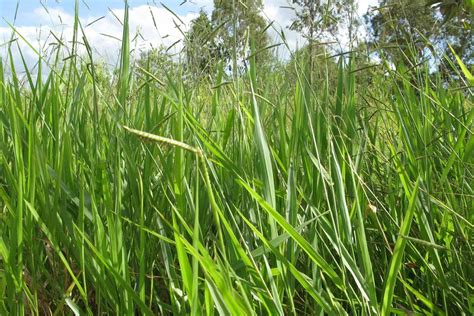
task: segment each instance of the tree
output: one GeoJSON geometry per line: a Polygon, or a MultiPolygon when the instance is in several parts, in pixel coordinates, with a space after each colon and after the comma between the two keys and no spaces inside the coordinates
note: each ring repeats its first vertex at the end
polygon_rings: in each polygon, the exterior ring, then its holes
{"type": "Polygon", "coordinates": [[[314,70],[314,54],[317,49],[313,48],[316,45],[320,45],[324,39],[337,39],[340,32],[340,28],[346,20],[348,26],[349,42],[352,43],[354,24],[353,13],[355,10],[355,5],[353,0],[335,0],[331,1],[319,0],[291,0],[295,16],[292,23],[289,28],[302,34],[308,41],[308,49],[307,56],[309,60],[310,69],[312,70],[311,77],[314,70]]]}
{"type": "MultiPolygon", "coordinates": [[[[142,69],[153,74],[153,75],[161,80],[165,81],[165,78],[170,74],[175,73],[178,66],[173,60],[173,58],[167,51],[166,47],[162,45],[158,47],[154,47],[151,49],[142,51],[137,61],[137,65],[142,69]]],[[[138,72],[143,75],[145,73],[138,72]]]]}
{"type": "Polygon", "coordinates": [[[345,1],[339,0],[332,1],[314,0],[291,0],[291,3],[294,5],[293,9],[295,14],[295,18],[289,28],[296,31],[300,32],[310,43],[314,41],[322,39],[327,34],[333,33],[337,30],[338,22],[340,21],[342,9],[345,1]]]}
{"type": "Polygon", "coordinates": [[[198,17],[191,21],[191,26],[189,31],[187,32],[185,40],[186,64],[188,71],[194,74],[195,77],[200,77],[201,75],[210,73],[216,60],[219,56],[211,22],[206,13],[202,9],[198,17]]]}
{"type": "Polygon", "coordinates": [[[248,52],[247,37],[255,42],[255,50],[260,52],[256,57],[257,63],[260,64],[269,58],[269,51],[262,49],[269,45],[269,38],[267,33],[265,32],[266,24],[264,19],[260,14],[263,7],[262,0],[214,0],[214,10],[212,14],[212,24],[217,30],[216,39],[222,57],[229,61],[233,60],[233,72],[237,70],[237,63],[244,60],[248,52]]]}
{"type": "Polygon", "coordinates": [[[307,45],[295,51],[291,58],[286,65],[286,75],[290,81],[295,82],[298,80],[298,75],[302,74],[301,68],[310,66],[309,60],[313,61],[312,68],[308,68],[305,70],[310,70],[312,83],[313,84],[325,83],[327,79],[330,87],[337,87],[338,66],[334,58],[331,58],[327,48],[325,45],[307,45]]]}
{"type": "MultiPolygon", "coordinates": [[[[401,62],[414,64],[427,59],[439,58],[445,54],[452,55],[449,50],[448,43],[454,48],[456,53],[468,64],[472,64],[474,57],[473,53],[474,45],[472,38],[472,15],[467,6],[461,6],[461,1],[453,1],[411,0],[382,0],[379,5],[379,9],[366,16],[366,20],[371,24],[371,42],[373,46],[377,46],[386,57],[394,64],[401,62]]],[[[439,69],[446,72],[447,69],[439,69]]],[[[444,67],[441,62],[440,67],[444,67]]]]}
{"type": "Polygon", "coordinates": [[[428,0],[426,4],[435,8],[439,8],[441,12],[445,19],[445,20],[449,20],[456,16],[461,15],[469,14],[469,12],[474,13],[474,1],[470,0],[459,0],[455,1],[451,0],[428,0]]]}

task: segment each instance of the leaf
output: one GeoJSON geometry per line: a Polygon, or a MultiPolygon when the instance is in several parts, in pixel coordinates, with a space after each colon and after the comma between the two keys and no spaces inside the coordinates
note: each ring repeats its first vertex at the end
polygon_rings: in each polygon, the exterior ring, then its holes
{"type": "Polygon", "coordinates": [[[469,82],[470,84],[474,84],[474,77],[471,73],[467,68],[460,58],[456,53],[450,44],[448,44],[451,51],[455,57],[457,62],[461,69],[464,75],[469,82]]]}
{"type": "Polygon", "coordinates": [[[399,236],[397,239],[391,260],[384,291],[382,306],[382,316],[389,315],[394,293],[394,290],[398,273],[402,264],[402,260],[407,240],[407,239],[403,237],[408,235],[410,230],[414,214],[417,195],[420,181],[419,177],[411,194],[408,208],[399,231],[399,236]]]}

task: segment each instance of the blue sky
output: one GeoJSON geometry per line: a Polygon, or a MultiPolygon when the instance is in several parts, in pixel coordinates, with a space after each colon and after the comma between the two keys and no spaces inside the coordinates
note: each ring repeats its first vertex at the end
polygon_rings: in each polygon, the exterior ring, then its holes
{"type": "MultiPolygon", "coordinates": [[[[17,41],[27,60],[33,62],[38,59],[30,45],[45,56],[56,38],[61,38],[65,44],[72,38],[73,22],[75,0],[20,0],[16,20],[15,15],[17,0],[0,0],[0,57],[6,58],[6,44],[10,39],[13,31],[7,23],[14,24],[16,30],[24,39],[17,41]]],[[[195,0],[180,6],[181,0],[129,0],[130,14],[130,29],[132,37],[140,33],[133,44],[136,52],[163,45],[169,46],[183,38],[182,34],[188,27],[191,20],[196,17],[201,7],[205,7],[208,11],[212,10],[213,0],[195,0]],[[178,15],[182,23],[161,5],[161,2],[178,15]],[[177,29],[175,22],[179,25],[177,29]]],[[[79,0],[79,13],[81,22],[88,40],[92,47],[97,58],[112,64],[117,61],[117,52],[120,46],[120,40],[122,26],[116,18],[123,19],[124,0],[79,0]],[[88,24],[102,18],[91,25],[88,24]]],[[[13,45],[14,58],[20,60],[16,46],[13,45]]],[[[177,52],[182,46],[182,42],[174,47],[177,52]]]]}
{"type": "MultiPolygon", "coordinates": [[[[137,39],[132,45],[136,53],[154,47],[163,46],[168,47],[176,43],[172,50],[179,51],[182,46],[183,33],[187,30],[192,19],[196,17],[200,9],[204,8],[207,12],[211,12],[213,7],[213,0],[189,0],[181,6],[182,0],[129,0],[130,13],[129,17],[131,37],[137,39]],[[178,15],[180,22],[160,4],[163,3],[178,15]]],[[[54,45],[48,45],[57,42],[55,38],[61,38],[65,44],[72,38],[72,30],[75,0],[20,0],[18,14],[15,23],[16,31],[22,35],[23,39],[17,42],[26,59],[32,63],[38,60],[38,56],[30,48],[30,44],[45,57],[54,45]]],[[[78,0],[79,4],[81,24],[85,27],[85,33],[89,42],[93,48],[96,59],[102,59],[108,63],[113,64],[117,61],[122,27],[115,17],[123,18],[124,0],[78,0]],[[91,25],[88,24],[102,17],[104,17],[91,25]]],[[[303,45],[305,41],[298,33],[288,30],[287,26],[291,24],[293,18],[292,11],[286,8],[292,0],[263,0],[264,8],[262,14],[269,24],[272,20],[275,29],[269,28],[269,34],[274,42],[281,42],[279,31],[283,30],[291,50],[303,45]]],[[[0,57],[6,58],[6,43],[11,39],[12,30],[5,21],[13,24],[17,0],[0,0],[0,57]]],[[[359,15],[365,13],[369,5],[376,5],[378,0],[358,0],[359,10],[359,15]]],[[[19,62],[22,58],[14,51],[15,62],[19,62]]],[[[339,38],[343,40],[345,35],[341,34],[339,38]]],[[[280,54],[288,56],[287,51],[280,54]]]]}
{"type": "MultiPolygon", "coordinates": [[[[22,26],[35,24],[35,18],[34,11],[39,8],[43,7],[50,8],[60,8],[65,12],[71,14],[74,12],[75,0],[0,0],[0,26],[6,26],[4,19],[11,23],[13,21],[16,8],[18,3],[18,12],[16,24],[22,26]]],[[[129,0],[128,3],[131,8],[150,4],[148,5],[159,7],[162,2],[177,14],[182,15],[189,13],[198,12],[200,8],[205,8],[207,11],[212,9],[213,0],[129,0]]],[[[78,0],[81,15],[92,16],[90,15],[98,16],[105,15],[109,8],[114,9],[119,9],[124,7],[124,0],[78,0]]],[[[276,7],[280,10],[285,10],[277,7],[287,5],[284,0],[264,0],[265,6],[276,7]]],[[[367,9],[368,5],[374,5],[378,2],[375,0],[357,0],[362,13],[367,9]]]]}
{"type": "MultiPolygon", "coordinates": [[[[11,23],[13,22],[15,12],[18,3],[17,25],[28,25],[34,22],[34,10],[41,7],[52,8],[60,7],[66,12],[71,14],[74,12],[75,0],[22,0],[18,1],[12,0],[0,0],[0,26],[6,26],[4,19],[11,23]]],[[[177,14],[181,15],[190,12],[198,12],[201,6],[209,6],[210,1],[192,1],[188,4],[180,5],[183,1],[169,0],[129,0],[129,6],[133,8],[139,6],[149,4],[153,6],[160,6],[160,3],[163,3],[177,14]]],[[[106,14],[109,8],[114,9],[124,8],[124,0],[78,0],[81,15],[96,15],[98,16],[106,14]]]]}

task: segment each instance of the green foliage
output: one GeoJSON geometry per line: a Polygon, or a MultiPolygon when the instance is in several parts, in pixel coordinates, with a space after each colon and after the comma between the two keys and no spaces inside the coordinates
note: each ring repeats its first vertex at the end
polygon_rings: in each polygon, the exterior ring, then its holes
{"type": "Polygon", "coordinates": [[[447,0],[428,0],[426,4],[435,8],[439,8],[441,13],[444,17],[445,20],[448,20],[460,15],[463,16],[467,14],[472,14],[474,11],[474,1],[470,0],[453,1],[447,0]]]}
{"type": "Polygon", "coordinates": [[[137,65],[140,69],[144,69],[151,73],[160,80],[165,81],[166,76],[170,73],[177,70],[178,66],[173,60],[173,58],[168,52],[167,48],[163,46],[155,47],[149,50],[142,51],[137,61],[137,65]]]}
{"type": "MultiPolygon", "coordinates": [[[[116,70],[117,80],[101,79],[108,72],[92,62],[92,55],[81,58],[56,59],[47,77],[42,77],[43,57],[38,56],[38,74],[30,72],[24,63],[25,75],[22,79],[11,57],[0,59],[0,314],[117,315],[191,314],[196,315],[307,315],[472,314],[473,309],[474,163],[474,107],[471,88],[455,78],[445,88],[439,74],[432,75],[428,66],[392,69],[384,59],[378,65],[356,50],[335,62],[321,46],[314,47],[314,70],[307,61],[309,48],[302,49],[288,62],[276,63],[271,72],[259,67],[254,45],[246,76],[235,76],[233,82],[226,81],[221,65],[200,83],[182,81],[183,63],[173,62],[161,50],[145,53],[137,63],[131,62],[126,9],[120,63],[116,70]],[[6,76],[4,64],[9,62],[12,76],[6,76]],[[307,77],[311,72],[316,72],[313,83],[307,77]]],[[[467,79],[473,77],[459,57],[449,61],[455,69],[460,67],[467,79]]],[[[80,34],[77,10],[73,38],[86,38],[86,34],[80,34]]]]}
{"type": "MultiPolygon", "coordinates": [[[[248,55],[250,48],[250,41],[255,41],[255,51],[261,51],[257,57],[258,64],[262,64],[270,57],[270,53],[262,50],[270,44],[268,34],[264,31],[267,25],[264,19],[260,14],[263,7],[262,0],[214,0],[214,9],[212,13],[212,22],[214,27],[219,27],[216,37],[216,42],[219,46],[220,53],[223,58],[229,61],[233,60],[238,62],[244,60],[248,55]]],[[[236,67],[235,63],[232,67],[236,67]]]]}
{"type": "Polygon", "coordinates": [[[294,83],[294,88],[299,80],[310,81],[314,84],[328,87],[334,93],[337,81],[338,67],[334,57],[333,59],[324,44],[313,43],[311,48],[309,44],[298,50],[292,54],[291,58],[285,65],[284,74],[288,82],[294,83]]]}
{"type": "Polygon", "coordinates": [[[333,1],[311,0],[291,0],[295,14],[295,18],[289,28],[299,32],[310,41],[321,39],[329,34],[333,34],[334,35],[343,19],[344,10],[353,5],[353,1],[339,0],[333,1]]]}
{"type": "MultiPolygon", "coordinates": [[[[374,11],[366,17],[372,28],[373,43],[380,49],[389,60],[396,64],[403,62],[412,65],[424,61],[431,57],[439,59],[446,54],[450,57],[454,57],[448,47],[448,43],[452,45],[456,54],[469,64],[474,63],[473,21],[473,15],[471,11],[460,6],[461,1],[446,1],[405,0],[401,1],[389,0],[382,0],[379,5],[379,9],[374,11]]],[[[445,73],[451,72],[451,68],[442,63],[439,66],[439,70],[445,73]]]]}
{"type": "MultiPolygon", "coordinates": [[[[321,50],[318,46],[323,46],[331,43],[323,43],[329,39],[335,41],[330,44],[336,43],[341,44],[338,38],[340,32],[346,33],[346,30],[342,30],[345,23],[349,30],[348,34],[351,50],[354,39],[353,31],[357,29],[356,19],[354,19],[355,6],[354,1],[340,0],[335,1],[307,0],[292,0],[293,10],[295,17],[289,29],[297,31],[302,34],[303,37],[307,39],[308,43],[304,49],[304,59],[309,65],[310,72],[307,74],[309,82],[314,83],[314,77],[316,76],[318,59],[321,60],[321,50]]],[[[325,46],[322,51],[326,51],[325,46]]]]}
{"type": "Polygon", "coordinates": [[[190,29],[187,33],[184,44],[186,52],[186,62],[188,70],[193,73],[196,77],[200,77],[204,75],[209,75],[216,68],[212,66],[219,62],[219,51],[216,42],[215,33],[210,20],[205,12],[201,9],[199,16],[192,21],[190,29]]]}

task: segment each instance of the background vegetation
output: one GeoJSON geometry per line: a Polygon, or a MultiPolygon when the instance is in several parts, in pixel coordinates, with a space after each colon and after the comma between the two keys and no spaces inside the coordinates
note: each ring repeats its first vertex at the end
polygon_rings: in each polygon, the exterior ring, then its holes
{"type": "MultiPolygon", "coordinates": [[[[205,315],[322,314],[439,314],[466,315],[474,313],[473,229],[474,225],[474,156],[472,84],[472,1],[384,1],[365,17],[372,27],[369,41],[361,41],[353,1],[292,1],[296,21],[290,27],[306,35],[308,45],[293,53],[288,60],[278,60],[266,31],[273,27],[259,13],[263,1],[215,1],[212,15],[200,14],[186,34],[182,54],[170,57],[165,47],[143,52],[137,60],[131,58],[127,4],[124,17],[121,56],[118,69],[109,69],[96,62],[80,21],[77,2],[73,35],[68,45],[60,42],[51,57],[39,56],[36,72],[30,71],[22,56],[24,71],[16,69],[11,51],[21,37],[13,26],[8,58],[0,60],[0,314],[121,314],[200,314],[205,315]],[[341,31],[349,35],[349,44],[337,42],[341,31]],[[51,70],[43,77],[44,66],[51,70]]],[[[288,46],[282,34],[280,47],[288,46]]]]}

